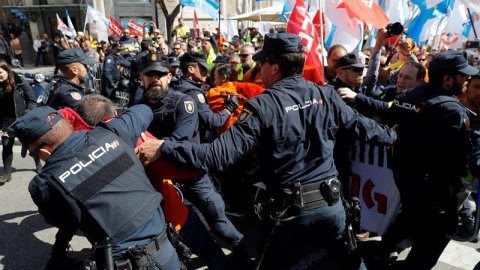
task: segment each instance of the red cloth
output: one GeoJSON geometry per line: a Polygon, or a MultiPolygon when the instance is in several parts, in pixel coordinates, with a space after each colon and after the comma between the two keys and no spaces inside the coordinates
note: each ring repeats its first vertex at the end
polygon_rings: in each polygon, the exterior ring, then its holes
{"type": "Polygon", "coordinates": [[[312,21],[302,0],[297,0],[295,7],[292,12],[287,27],[287,32],[295,34],[301,37],[302,42],[305,48],[304,53],[306,58],[305,65],[307,67],[312,67],[311,72],[304,72],[304,78],[318,84],[323,85],[324,83],[324,78],[322,64],[319,57],[321,54],[322,47],[319,41],[319,37],[312,21]]]}

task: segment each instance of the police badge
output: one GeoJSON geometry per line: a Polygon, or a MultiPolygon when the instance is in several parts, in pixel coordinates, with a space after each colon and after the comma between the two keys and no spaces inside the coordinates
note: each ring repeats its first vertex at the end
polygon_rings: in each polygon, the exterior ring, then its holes
{"type": "Polygon", "coordinates": [[[205,98],[203,94],[197,94],[197,96],[198,100],[202,103],[205,103],[205,98]]]}
{"type": "Polygon", "coordinates": [[[184,107],[186,112],[190,114],[194,113],[194,102],[192,101],[184,101],[184,107]]]}
{"type": "Polygon", "coordinates": [[[240,115],[239,114],[238,120],[239,122],[243,122],[245,121],[252,115],[252,111],[249,110],[244,108],[240,115]]]}
{"type": "Polygon", "coordinates": [[[80,93],[76,92],[71,92],[70,94],[74,100],[80,100],[81,98],[81,97],[80,93]]]}

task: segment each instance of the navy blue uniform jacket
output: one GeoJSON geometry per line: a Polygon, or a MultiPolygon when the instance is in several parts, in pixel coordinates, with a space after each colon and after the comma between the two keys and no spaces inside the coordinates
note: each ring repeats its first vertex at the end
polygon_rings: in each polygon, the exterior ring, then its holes
{"type": "Polygon", "coordinates": [[[354,131],[360,139],[373,142],[392,143],[396,134],[385,126],[380,126],[372,120],[364,117],[344,103],[339,96],[331,86],[319,86],[300,77],[287,77],[277,82],[264,92],[248,101],[236,124],[210,144],[195,145],[188,143],[167,141],[162,145],[161,153],[165,158],[179,162],[194,168],[206,170],[225,170],[227,166],[234,163],[256,145],[265,178],[265,182],[268,188],[287,183],[299,182],[304,183],[322,180],[337,174],[332,155],[335,142],[335,133],[338,128],[343,127],[354,131]]]}

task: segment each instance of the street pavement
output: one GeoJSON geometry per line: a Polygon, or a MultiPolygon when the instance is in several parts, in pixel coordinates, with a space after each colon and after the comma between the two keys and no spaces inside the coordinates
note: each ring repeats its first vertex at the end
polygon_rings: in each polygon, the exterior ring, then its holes
{"type": "MultiPolygon", "coordinates": [[[[35,165],[33,159],[29,157],[22,159],[20,155],[21,146],[17,145],[14,148],[14,156],[12,181],[0,187],[0,238],[0,270],[24,270],[43,269],[49,257],[50,250],[54,241],[57,230],[46,224],[43,219],[38,213],[37,208],[32,201],[28,192],[28,183],[35,175],[34,169],[35,165]]],[[[434,270],[448,270],[473,269],[480,260],[479,244],[456,242],[452,241],[446,248],[434,270]]],[[[232,221],[245,236],[247,242],[249,255],[255,258],[258,241],[258,230],[260,223],[254,219],[252,214],[242,218],[232,218],[232,221]]],[[[361,252],[364,256],[367,267],[374,270],[380,269],[373,260],[372,252],[378,244],[379,236],[360,243],[361,252]]],[[[77,233],[72,242],[72,255],[84,259],[90,255],[89,250],[91,246],[81,233],[77,233]]],[[[200,259],[194,257],[192,269],[207,269],[200,259]]],[[[336,269],[326,257],[324,269],[336,269]]],[[[228,247],[219,241],[222,245],[227,256],[231,257],[228,247]]],[[[404,259],[408,253],[408,249],[400,254],[400,261],[404,259]]],[[[391,269],[399,269],[400,262],[391,269]]]]}
{"type": "MultiPolygon", "coordinates": [[[[49,257],[50,252],[57,230],[48,225],[38,213],[37,208],[31,199],[28,190],[28,183],[35,175],[34,169],[35,165],[33,159],[29,157],[22,159],[20,155],[20,147],[18,143],[14,148],[14,155],[12,181],[0,187],[0,244],[0,270],[18,270],[43,269],[49,257]]],[[[448,270],[473,269],[480,261],[480,248],[478,244],[451,241],[442,255],[434,270],[448,270]]],[[[259,244],[259,237],[258,230],[261,224],[251,213],[241,218],[230,217],[240,232],[244,233],[249,255],[253,258],[257,256],[257,251],[259,244]]],[[[373,251],[378,245],[380,237],[374,237],[366,241],[358,243],[368,269],[382,270],[375,262],[373,258],[373,251]]],[[[91,246],[84,236],[79,232],[71,242],[73,256],[84,259],[88,258],[90,254],[89,250],[91,246]]],[[[41,72],[47,75],[53,75],[54,66],[42,66],[36,67],[27,63],[26,69],[31,73],[41,72]]],[[[194,257],[190,269],[206,269],[202,261],[194,257]]],[[[399,255],[399,262],[390,269],[398,269],[408,253],[408,248],[399,255]]],[[[326,255],[324,260],[326,266],[321,269],[337,269],[326,255]]],[[[231,262],[232,256],[227,245],[217,239],[231,262]]],[[[16,68],[15,71],[24,72],[16,68]]],[[[4,168],[0,167],[0,174],[4,168]]]]}

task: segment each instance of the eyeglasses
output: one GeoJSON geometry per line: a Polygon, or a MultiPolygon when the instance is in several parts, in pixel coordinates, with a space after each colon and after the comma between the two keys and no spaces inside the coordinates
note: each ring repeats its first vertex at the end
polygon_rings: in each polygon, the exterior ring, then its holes
{"type": "Polygon", "coordinates": [[[248,53],[250,54],[239,54],[239,55],[241,58],[245,58],[252,54],[253,53],[248,53]]]}
{"type": "Polygon", "coordinates": [[[357,73],[360,73],[364,71],[364,68],[356,67],[348,67],[346,68],[341,68],[341,70],[350,70],[350,68],[353,72],[357,73]]]}
{"type": "Polygon", "coordinates": [[[144,74],[145,76],[150,77],[156,76],[157,77],[162,78],[168,75],[168,73],[156,71],[154,70],[155,71],[150,71],[144,74]]]}
{"type": "Polygon", "coordinates": [[[34,149],[34,150],[29,152],[29,156],[34,157],[34,158],[38,157],[39,152],[45,145],[46,147],[46,143],[43,143],[41,144],[34,149]]]}

